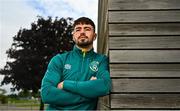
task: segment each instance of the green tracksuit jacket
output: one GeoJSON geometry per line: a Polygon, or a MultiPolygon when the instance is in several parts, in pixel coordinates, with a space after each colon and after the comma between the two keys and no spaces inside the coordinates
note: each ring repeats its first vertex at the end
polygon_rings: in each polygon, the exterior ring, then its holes
{"type": "Polygon", "coordinates": [[[109,94],[109,93],[111,89],[111,81],[108,68],[108,60],[106,56],[101,55],[94,52],[93,49],[88,52],[85,53],[83,52],[75,46],[74,45],[74,49],[72,51],[61,54],[58,54],[52,58],[49,64],[41,85],[41,95],[43,102],[49,104],[48,108],[46,109],[51,110],[89,110],[96,109],[98,97],[103,96],[109,94]],[[61,81],[64,81],[63,89],[58,89],[57,86],[61,81]],[[89,79],[93,76],[97,77],[97,80],[91,80],[89,79]]]}

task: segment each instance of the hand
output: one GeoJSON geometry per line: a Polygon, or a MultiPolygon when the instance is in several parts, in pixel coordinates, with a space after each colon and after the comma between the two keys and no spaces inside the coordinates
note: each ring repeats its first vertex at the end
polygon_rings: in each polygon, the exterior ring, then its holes
{"type": "Polygon", "coordinates": [[[65,81],[63,81],[59,83],[58,82],[57,88],[62,89],[63,89],[63,83],[65,81]]]}
{"type": "Polygon", "coordinates": [[[97,78],[93,76],[89,79],[92,80],[96,80],[97,78]]]}

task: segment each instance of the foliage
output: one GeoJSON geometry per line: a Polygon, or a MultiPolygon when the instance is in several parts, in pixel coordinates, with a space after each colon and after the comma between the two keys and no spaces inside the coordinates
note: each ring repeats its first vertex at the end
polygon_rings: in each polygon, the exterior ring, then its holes
{"type": "Polygon", "coordinates": [[[8,103],[8,97],[4,95],[0,95],[0,103],[4,104],[8,103]]]}
{"type": "Polygon", "coordinates": [[[8,102],[8,97],[5,95],[3,95],[7,92],[3,89],[0,89],[0,103],[5,104],[8,102]]]}
{"type": "Polygon", "coordinates": [[[17,89],[18,90],[22,89],[23,90],[31,90],[31,91],[36,93],[39,91],[42,79],[46,70],[48,63],[53,56],[59,53],[63,53],[65,51],[71,50],[74,44],[72,40],[72,36],[71,32],[72,28],[72,18],[59,18],[61,19],[56,18],[53,21],[51,17],[49,17],[45,19],[39,16],[37,22],[33,22],[30,29],[23,29],[21,28],[18,32],[13,38],[13,42],[11,47],[8,51],[7,49],[8,58],[9,58],[4,68],[0,70],[0,74],[4,75],[5,76],[1,84],[7,84],[12,83],[13,85],[13,90],[17,89]]]}

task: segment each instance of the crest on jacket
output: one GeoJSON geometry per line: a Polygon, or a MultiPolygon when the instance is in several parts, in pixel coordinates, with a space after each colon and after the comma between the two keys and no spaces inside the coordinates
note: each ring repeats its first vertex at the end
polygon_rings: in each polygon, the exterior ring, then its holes
{"type": "Polygon", "coordinates": [[[97,72],[98,71],[98,67],[99,63],[98,61],[92,61],[89,66],[92,71],[97,72]]]}
{"type": "Polygon", "coordinates": [[[69,64],[65,64],[64,68],[67,69],[71,69],[71,65],[69,64]]]}

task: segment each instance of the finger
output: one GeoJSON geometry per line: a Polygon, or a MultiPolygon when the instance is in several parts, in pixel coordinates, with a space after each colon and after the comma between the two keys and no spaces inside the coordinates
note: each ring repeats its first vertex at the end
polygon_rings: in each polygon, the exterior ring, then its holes
{"type": "Polygon", "coordinates": [[[95,77],[91,77],[90,81],[91,80],[96,80],[97,78],[95,77]]]}

